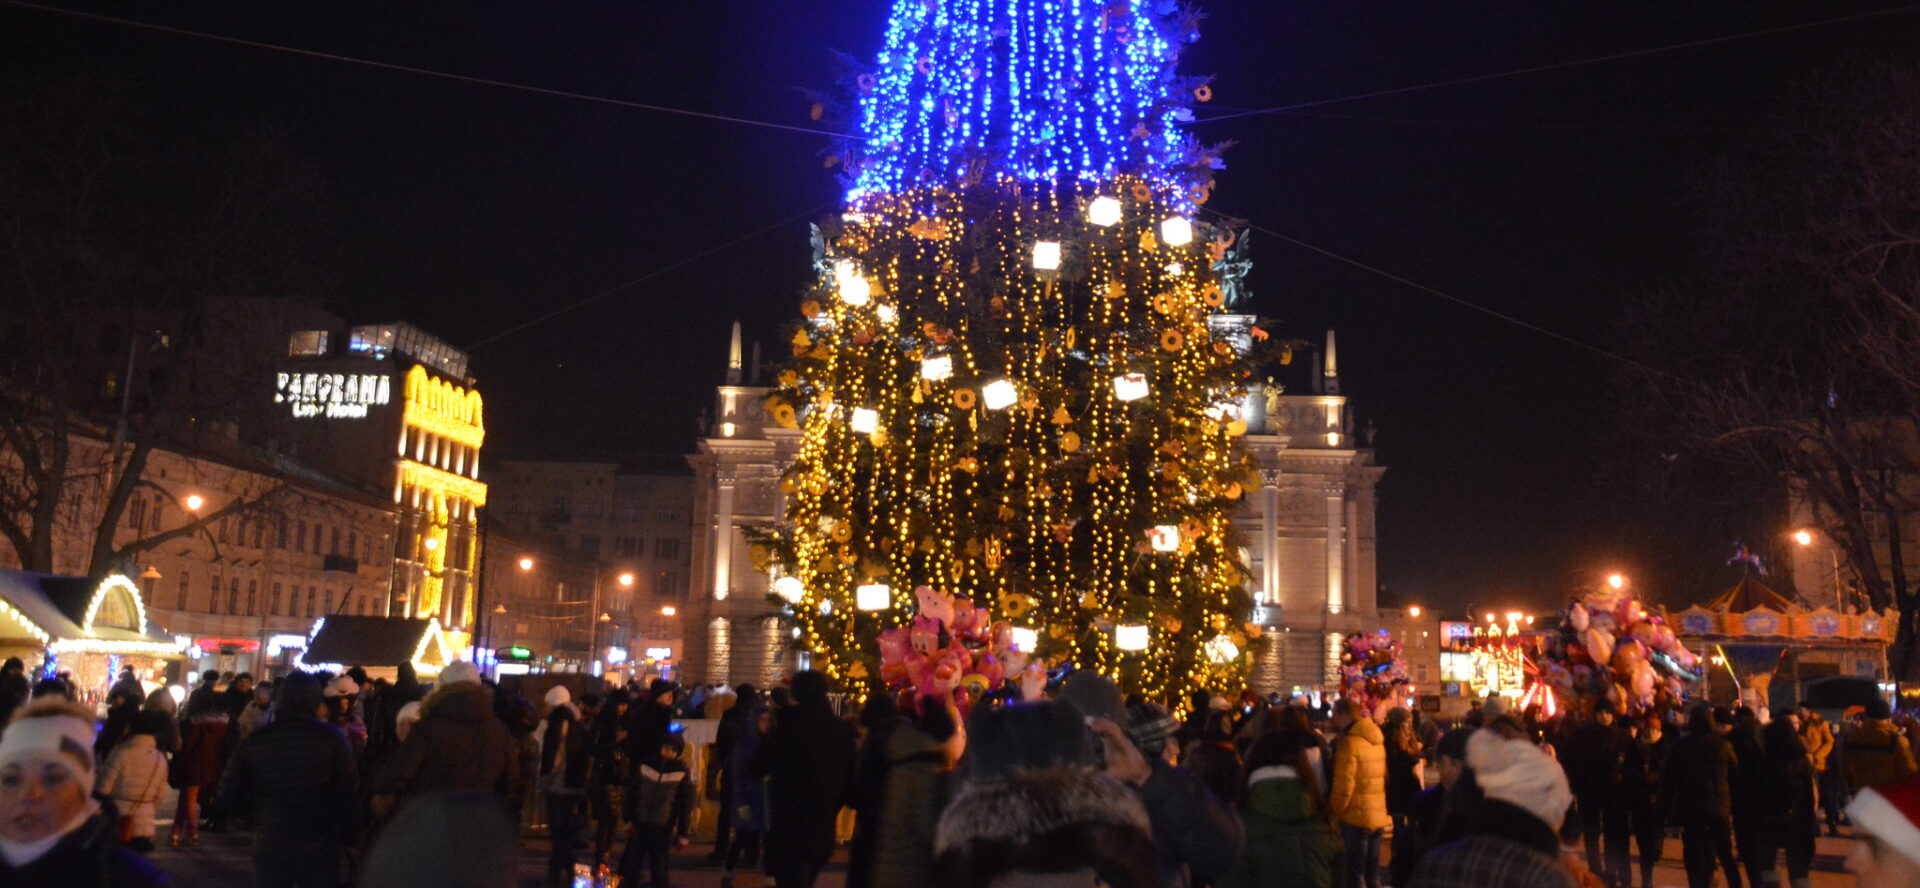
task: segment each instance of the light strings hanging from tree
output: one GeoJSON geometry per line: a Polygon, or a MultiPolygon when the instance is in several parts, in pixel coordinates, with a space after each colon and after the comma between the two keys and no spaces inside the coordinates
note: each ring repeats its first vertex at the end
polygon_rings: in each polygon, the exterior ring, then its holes
{"type": "Polygon", "coordinates": [[[755,549],[801,583],[791,607],[816,665],[839,679],[870,680],[877,633],[911,617],[908,591],[922,584],[970,597],[997,618],[1037,629],[1041,657],[1107,673],[1144,694],[1243,678],[1247,662],[1245,573],[1230,539],[1232,509],[1258,478],[1233,447],[1249,357],[1214,319],[1224,303],[1219,270],[1234,231],[1191,218],[1208,196],[1220,153],[1182,138],[1175,126],[1209,95],[1205,80],[1175,74],[1178,49],[1197,35],[1197,13],[1146,0],[900,0],[892,12],[885,48],[872,69],[848,75],[863,139],[840,144],[831,158],[849,183],[845,213],[815,227],[817,281],[791,334],[793,356],[767,406],[774,421],[804,428],[801,448],[781,487],[788,497],[786,529],[755,549]],[[1144,653],[1118,650],[1113,629],[1126,624],[1133,642],[1143,624],[1151,635],[1144,653]],[[891,607],[857,606],[860,586],[891,588],[891,607]]]}

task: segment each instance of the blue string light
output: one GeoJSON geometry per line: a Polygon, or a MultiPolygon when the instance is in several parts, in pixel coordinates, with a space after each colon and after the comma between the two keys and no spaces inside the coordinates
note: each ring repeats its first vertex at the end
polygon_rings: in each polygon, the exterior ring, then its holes
{"type": "Polygon", "coordinates": [[[850,150],[853,169],[848,201],[938,183],[958,183],[985,176],[1051,183],[1104,182],[1126,173],[1167,187],[1181,204],[1185,186],[1175,165],[1188,148],[1176,126],[1187,117],[1190,94],[1180,87],[1175,70],[1179,44],[1187,40],[1168,0],[896,0],[871,80],[859,100],[863,140],[850,150]]]}

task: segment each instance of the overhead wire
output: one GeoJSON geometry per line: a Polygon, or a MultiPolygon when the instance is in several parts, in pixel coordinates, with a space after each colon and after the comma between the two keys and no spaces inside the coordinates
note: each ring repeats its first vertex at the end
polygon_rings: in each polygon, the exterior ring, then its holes
{"type": "MultiPolygon", "coordinates": [[[[1403,286],[1608,359],[1654,375],[1668,377],[1672,374],[1618,353],[1438,289],[1264,226],[1242,220],[1232,220],[1242,222],[1248,228],[1300,248],[1380,277],[1403,286]]],[[[1213,210],[1202,208],[1223,219],[1232,218],[1213,210]]]]}
{"type": "Polygon", "coordinates": [[[466,350],[471,351],[549,320],[704,259],[765,234],[803,219],[825,213],[831,205],[823,204],[804,211],[646,273],[520,323],[466,346],[466,350]]]}
{"type": "Polygon", "coordinates": [[[358,65],[415,75],[654,112],[833,138],[858,138],[848,134],[740,117],[666,106],[443,71],[258,41],[218,34],[16,0],[0,0],[0,6],[9,6],[191,38],[341,63],[358,65]]]}
{"type": "Polygon", "coordinates": [[[1620,52],[1580,59],[1538,65],[1503,71],[1372,91],[1216,116],[1196,117],[1193,124],[1211,123],[1247,117],[1282,113],[1316,107],[1399,95],[1585,66],[1756,38],[1912,12],[1920,9],[1920,3],[1903,6],[1702,39],[1620,52]]]}

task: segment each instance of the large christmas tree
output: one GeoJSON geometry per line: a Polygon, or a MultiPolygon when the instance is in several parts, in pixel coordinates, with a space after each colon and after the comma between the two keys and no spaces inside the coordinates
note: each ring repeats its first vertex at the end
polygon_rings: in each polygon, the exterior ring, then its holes
{"type": "Polygon", "coordinates": [[[1221,317],[1233,230],[1198,219],[1220,159],[1178,131],[1211,87],[1174,69],[1181,48],[1197,36],[1198,14],[1160,0],[897,0],[883,50],[872,65],[848,75],[850,139],[827,160],[841,167],[848,189],[844,213],[816,228],[818,279],[792,335],[793,356],[767,406],[775,421],[804,428],[803,445],[785,480],[788,527],[767,545],[816,666],[841,679],[871,681],[877,632],[910,619],[917,585],[962,595],[1037,636],[1040,657],[1104,672],[1149,695],[1243,676],[1247,657],[1245,574],[1231,537],[1230,512],[1258,479],[1235,452],[1251,329],[1221,317]]]}

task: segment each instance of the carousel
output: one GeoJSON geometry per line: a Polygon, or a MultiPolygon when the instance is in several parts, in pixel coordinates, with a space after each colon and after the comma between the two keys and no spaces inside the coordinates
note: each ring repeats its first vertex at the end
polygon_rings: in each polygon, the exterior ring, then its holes
{"type": "Polygon", "coordinates": [[[1673,619],[1680,637],[1706,660],[1710,693],[1715,700],[1737,700],[1746,705],[1782,711],[1799,703],[1804,687],[1828,678],[1855,678],[1880,683],[1888,681],[1887,652],[1898,626],[1898,612],[1841,613],[1825,607],[1810,610],[1777,593],[1751,575],[1711,600],[1680,612],[1673,619]]]}
{"type": "Polygon", "coordinates": [[[0,569],[0,657],[19,657],[33,677],[68,673],[84,702],[102,700],[122,669],[130,667],[147,688],[168,683],[168,665],[186,658],[186,640],[164,634],[148,620],[143,595],[134,580],[116,571],[97,581],[82,577],[0,569]]]}

